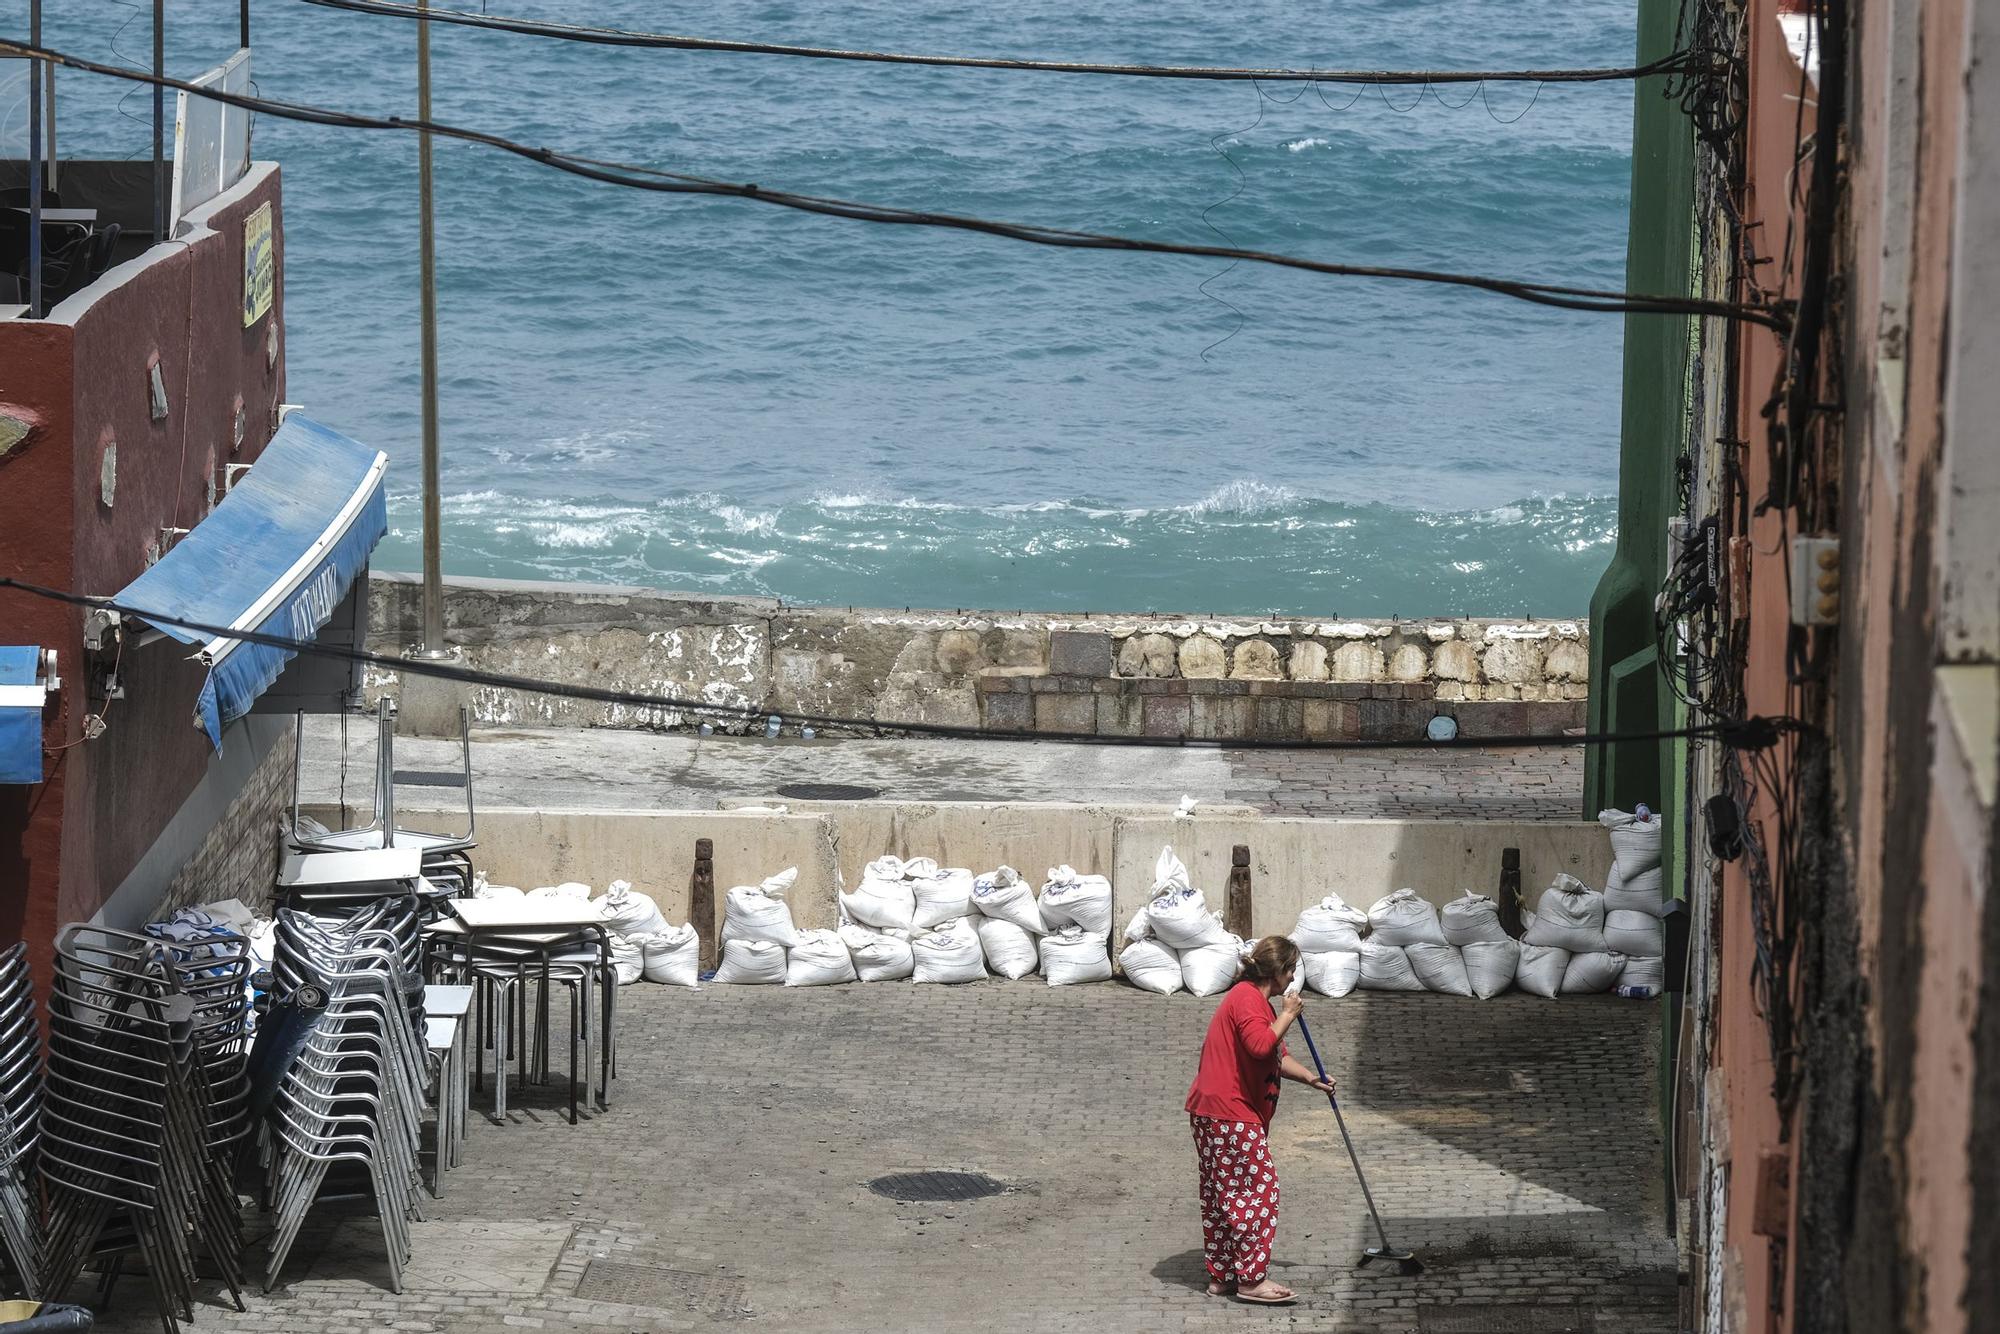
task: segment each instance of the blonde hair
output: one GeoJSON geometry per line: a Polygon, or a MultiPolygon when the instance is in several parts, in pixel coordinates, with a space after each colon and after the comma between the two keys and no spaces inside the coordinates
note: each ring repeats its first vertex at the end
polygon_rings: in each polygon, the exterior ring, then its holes
{"type": "Polygon", "coordinates": [[[1298,946],[1289,937],[1275,935],[1260,939],[1250,952],[1245,962],[1243,976],[1245,980],[1256,982],[1272,981],[1298,966],[1301,956],[1298,946]]]}

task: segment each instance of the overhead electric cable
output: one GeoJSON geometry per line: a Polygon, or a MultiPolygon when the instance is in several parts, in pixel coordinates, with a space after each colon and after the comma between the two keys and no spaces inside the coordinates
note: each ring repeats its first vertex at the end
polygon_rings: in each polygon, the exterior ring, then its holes
{"type": "Polygon", "coordinates": [[[1756,717],[1656,731],[1555,736],[1531,735],[1455,739],[1446,743],[1422,739],[1366,740],[1213,740],[1183,737],[1111,736],[1094,733],[1006,731],[969,726],[822,715],[545,680],[451,665],[448,661],[401,657],[190,620],[123,604],[112,598],[89,596],[0,575],[0,587],[79,607],[113,612],[156,626],[171,626],[199,634],[489,688],[505,689],[657,711],[670,711],[762,722],[774,717],[786,723],[879,736],[891,734],[946,739],[1019,742],[1057,742],[1114,746],[1297,750],[1425,750],[1562,747],[1700,737],[1719,739],[1743,749],[1763,749],[1797,726],[1789,719],[1756,717]]]}
{"type": "Polygon", "coordinates": [[[1243,68],[1021,59],[998,57],[903,53],[712,38],[579,25],[417,6],[392,0],[305,0],[323,7],[372,15],[466,26],[566,41],[627,47],[796,57],[870,63],[1215,81],[1276,81],[1401,85],[1493,81],[1586,83],[1626,80],[1685,72],[1690,53],[1678,52],[1640,66],[1484,71],[1440,70],[1380,70],[1289,68],[1243,68]]]}
{"type": "Polygon", "coordinates": [[[1783,332],[1789,325],[1785,309],[1697,298],[1656,296],[1413,268],[1344,264],[1236,247],[1151,240],[801,194],[539,148],[484,131],[417,119],[367,116],[231,92],[94,61],[26,43],[0,39],[0,52],[36,58],[74,70],[181,90],[209,100],[281,118],[334,127],[424,133],[488,146],[586,179],[661,193],[738,198],[813,214],[876,223],[969,231],[1058,248],[1109,250],[1232,259],[1336,276],[1400,280],[1472,288],[1551,307],[1606,313],[1646,313],[1744,320],[1783,332]]]}

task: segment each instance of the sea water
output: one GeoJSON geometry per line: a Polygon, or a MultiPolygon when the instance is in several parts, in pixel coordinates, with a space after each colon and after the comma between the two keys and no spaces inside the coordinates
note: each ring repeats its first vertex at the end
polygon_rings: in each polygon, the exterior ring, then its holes
{"type": "MultiPolygon", "coordinates": [[[[626,583],[824,604],[1364,615],[1582,613],[1614,540],[1622,319],[1540,308],[1469,290],[1325,276],[1207,259],[1054,250],[980,236],[816,218],[750,202],[650,194],[581,181],[485,148],[443,141],[436,150],[445,562],[448,573],[626,583]]],[[[1632,86],[1506,84],[1384,90],[927,69],[584,46],[438,25],[433,35],[435,117],[593,156],[861,200],[1140,236],[1595,286],[1623,286],[1632,86]]],[[[1620,65],[1632,61],[1635,0],[1528,6],[1496,0],[1356,0],[1340,4],[883,0],[685,5],[646,0],[486,0],[493,12],[742,39],[1086,60],[1380,68],[1620,65]]],[[[410,135],[305,126],[259,116],[254,151],[284,164],[286,398],[391,455],[391,524],[376,565],[412,569],[419,555],[416,150],[410,135]]],[[[261,95],[380,114],[412,114],[414,26],[288,0],[256,0],[253,69],[261,95]]],[[[148,156],[150,93],[61,74],[64,152],[148,156]]],[[[149,63],[148,5],[49,6],[48,43],[96,59],[149,63]]],[[[167,6],[169,70],[192,76],[235,46],[235,4],[175,0],[167,6]]],[[[0,23],[24,33],[26,0],[0,0],[0,23]]]]}

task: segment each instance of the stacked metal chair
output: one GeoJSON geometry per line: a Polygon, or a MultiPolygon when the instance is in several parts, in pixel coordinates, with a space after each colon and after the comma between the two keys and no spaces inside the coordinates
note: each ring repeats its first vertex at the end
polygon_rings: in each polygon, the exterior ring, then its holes
{"type": "MultiPolygon", "coordinates": [[[[169,1334],[191,1318],[198,1258],[214,1267],[242,1311],[238,1204],[227,1164],[210,1150],[234,1115],[211,1096],[209,1050],[227,1024],[217,1017],[219,984],[208,968],[177,959],[172,944],[143,935],[73,924],[57,936],[38,1165],[48,1198],[44,1291],[64,1293],[88,1263],[137,1251],[143,1259],[157,1312],[169,1334]]],[[[244,1004],[243,976],[232,978],[236,1005],[244,1004]]]]}
{"type": "Polygon", "coordinates": [[[29,1297],[40,1296],[45,1262],[42,1252],[40,1206],[31,1175],[40,1122],[42,1051],[32,983],[25,956],[25,943],[18,943],[0,954],[0,1249],[8,1292],[29,1297]]]}
{"type": "MultiPolygon", "coordinates": [[[[422,896],[408,894],[348,904],[345,913],[323,915],[290,906],[279,907],[274,975],[278,992],[292,1007],[288,1033],[269,1042],[276,1068],[258,1071],[260,1088],[268,1084],[270,1198],[276,1215],[264,1287],[274,1286],[310,1210],[319,1200],[357,1193],[372,1199],[381,1223],[392,1287],[401,1292],[403,1267],[409,1256],[409,1220],[421,1218],[419,1150],[427,1078],[421,963],[422,896]],[[365,1190],[352,1191],[348,1182],[365,1177],[365,1190]]],[[[315,901],[321,910],[334,906],[323,892],[315,901]]]]}

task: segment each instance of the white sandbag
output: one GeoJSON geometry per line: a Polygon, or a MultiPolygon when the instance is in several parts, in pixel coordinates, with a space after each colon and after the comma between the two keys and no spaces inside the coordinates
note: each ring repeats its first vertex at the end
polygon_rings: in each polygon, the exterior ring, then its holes
{"type": "Polygon", "coordinates": [[[800,931],[798,944],[789,951],[784,984],[789,987],[832,985],[858,980],[848,947],[833,930],[815,929],[800,931]]]}
{"type": "Polygon", "coordinates": [[[1460,948],[1473,995],[1481,999],[1488,999],[1505,991],[1515,983],[1522,948],[1519,942],[1504,937],[1497,941],[1476,941],[1460,948]]]}
{"type": "Polygon", "coordinates": [[[698,933],[692,924],[684,924],[647,937],[644,947],[644,979],[651,983],[692,987],[696,986],[699,978],[700,944],[698,933]]]}
{"type": "Polygon", "coordinates": [[[1035,934],[1011,921],[979,915],[969,920],[977,933],[987,967],[993,973],[1008,979],[1017,979],[1034,973],[1038,964],[1038,952],[1035,934]]]}
{"type": "Polygon", "coordinates": [[[1602,895],[1568,874],[1558,874],[1537,902],[1532,917],[1525,925],[1523,939],[1526,944],[1564,949],[1574,953],[1603,952],[1607,949],[1603,934],[1604,908],[1602,895]]]}
{"type": "Polygon", "coordinates": [[[591,896],[591,886],[578,882],[565,882],[559,885],[539,887],[528,892],[525,897],[538,899],[545,898],[555,898],[581,900],[588,900],[591,896]]]}
{"type": "Polygon", "coordinates": [[[1607,913],[1615,911],[1636,911],[1659,917],[1665,910],[1666,902],[1663,896],[1662,869],[1658,866],[1628,877],[1614,864],[1603,893],[1607,913]]]}
{"type": "Polygon", "coordinates": [[[1664,923],[1650,913],[1620,909],[1606,912],[1604,938],[1611,951],[1631,956],[1660,956],[1664,948],[1664,923]]]}
{"type": "Polygon", "coordinates": [[[1367,990],[1402,991],[1424,991],[1424,985],[1411,968],[1405,947],[1378,940],[1371,936],[1362,940],[1359,955],[1358,987],[1367,990]]]}
{"type": "Polygon", "coordinates": [[[1331,997],[1342,997],[1353,991],[1358,983],[1361,964],[1361,956],[1357,945],[1357,950],[1310,953],[1302,955],[1302,963],[1306,976],[1306,985],[1316,992],[1331,997]]]}
{"type": "Polygon", "coordinates": [[[1192,889],[1191,880],[1184,864],[1173,851],[1171,846],[1163,846],[1162,851],[1156,860],[1155,879],[1151,895],[1156,898],[1165,895],[1186,893],[1192,889]]]}
{"type": "Polygon", "coordinates": [[[723,944],[722,958],[714,979],[720,983],[781,985],[786,981],[786,948],[768,940],[726,939],[723,944]]]}
{"type": "Polygon", "coordinates": [[[913,931],[916,901],[914,885],[904,877],[905,863],[893,856],[885,856],[867,865],[860,882],[853,892],[840,891],[839,902],[847,920],[881,929],[913,931]]]}
{"type": "Polygon", "coordinates": [[[974,882],[972,902],[981,915],[1009,921],[1037,935],[1045,934],[1047,927],[1040,915],[1033,890],[1015,869],[1003,865],[991,873],[978,877],[974,882]]]}
{"type": "Polygon", "coordinates": [[[1147,907],[1148,922],[1153,936],[1171,948],[1182,951],[1220,942],[1230,937],[1220,917],[1208,911],[1200,891],[1191,889],[1155,897],[1147,907]]]}
{"type": "Polygon", "coordinates": [[[1329,894],[1317,904],[1309,906],[1301,912],[1290,937],[1303,954],[1340,953],[1358,954],[1361,936],[1369,926],[1367,914],[1346,904],[1338,895],[1329,894]]]}
{"type": "Polygon", "coordinates": [[[1510,939],[1500,923],[1497,903],[1493,898],[1469,892],[1445,905],[1441,912],[1441,927],[1447,943],[1462,948],[1473,943],[1499,943],[1510,939]]]}
{"type": "Polygon", "coordinates": [[[638,982],[643,975],[644,943],[651,938],[648,934],[635,937],[612,934],[609,938],[609,953],[617,984],[623,986],[638,982]]]}
{"type": "Polygon", "coordinates": [[[784,896],[796,879],[797,868],[789,868],[756,886],[740,886],[730,889],[725,898],[724,941],[763,941],[788,949],[797,942],[797,931],[784,896]]]}
{"type": "Polygon", "coordinates": [[[914,970],[914,954],[908,938],[904,933],[880,931],[855,924],[847,924],[838,928],[837,934],[849,950],[859,980],[863,982],[893,981],[909,978],[914,970]]]}
{"type": "Polygon", "coordinates": [[[1114,974],[1104,934],[1087,932],[1072,923],[1060,931],[1044,936],[1039,943],[1041,970],[1051,987],[1056,986],[1110,980],[1114,974]]]}
{"type": "Polygon", "coordinates": [[[1420,942],[1404,947],[1410,968],[1427,990],[1436,993],[1470,997],[1474,995],[1460,948],[1451,945],[1420,942]]]}
{"type": "Polygon", "coordinates": [[[634,890],[630,882],[620,879],[612,882],[599,902],[604,924],[611,933],[629,936],[652,935],[668,929],[668,924],[652,898],[644,893],[634,890]]]}
{"type": "Polygon", "coordinates": [[[971,870],[962,868],[937,868],[925,877],[911,877],[915,900],[913,928],[925,931],[950,920],[968,918],[973,914],[972,895],[975,877],[971,870]]]}
{"type": "Polygon", "coordinates": [[[1127,980],[1140,989],[1164,995],[1182,991],[1183,981],[1181,963],[1177,953],[1157,940],[1140,939],[1126,946],[1119,954],[1118,961],[1127,980]]]}
{"type": "Polygon", "coordinates": [[[982,980],[987,976],[982,948],[977,933],[968,921],[956,918],[911,939],[914,962],[913,980],[920,983],[961,983],[982,980]]]}
{"type": "Polygon", "coordinates": [[[1649,814],[1643,821],[1637,814],[1611,809],[1600,811],[1599,822],[1608,829],[1616,863],[1628,879],[1660,865],[1662,822],[1657,814],[1649,814]]]}
{"type": "Polygon", "coordinates": [[[1089,933],[1108,936],[1112,923],[1112,886],[1104,876],[1080,874],[1067,865],[1050,868],[1038,901],[1039,912],[1046,926],[1052,931],[1073,923],[1089,933]]]}
{"type": "Polygon", "coordinates": [[[1521,943],[1515,978],[1517,988],[1535,995],[1552,998],[1558,995],[1571,957],[1569,951],[1556,947],[1521,943]]]}
{"type": "Polygon", "coordinates": [[[1368,911],[1371,937],[1387,945],[1404,946],[1415,943],[1446,944],[1436,908],[1409,887],[1397,890],[1377,901],[1368,911]]]}
{"type": "Polygon", "coordinates": [[[1130,942],[1138,942],[1151,940],[1153,936],[1149,915],[1150,904],[1142,904],[1129,921],[1123,933],[1125,939],[1130,942]]]}
{"type": "Polygon", "coordinates": [[[488,882],[486,871],[475,872],[472,897],[476,899],[517,899],[525,897],[525,891],[518,887],[492,884],[488,882]]]}
{"type": "Polygon", "coordinates": [[[1665,990],[1664,958],[1655,956],[1633,956],[1627,958],[1617,982],[1618,986],[1640,986],[1652,988],[1657,993],[1665,990]]]}
{"type": "Polygon", "coordinates": [[[1626,956],[1609,951],[1573,952],[1565,970],[1561,986],[1562,994],[1593,994],[1608,991],[1617,983],[1626,962],[1626,956]]]}
{"type": "Polygon", "coordinates": [[[1191,993],[1198,996],[1214,995],[1226,991],[1236,983],[1242,971],[1244,943],[1238,936],[1224,932],[1220,938],[1180,952],[1183,985],[1191,993]]]}

